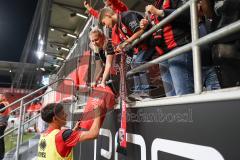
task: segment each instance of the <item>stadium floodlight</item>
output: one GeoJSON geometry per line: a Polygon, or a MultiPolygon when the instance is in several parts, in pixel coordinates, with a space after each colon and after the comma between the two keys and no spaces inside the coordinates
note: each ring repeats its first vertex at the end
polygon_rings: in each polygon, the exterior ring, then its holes
{"type": "Polygon", "coordinates": [[[72,34],[67,33],[66,35],[73,38],[77,38],[77,36],[72,34]]]}
{"type": "Polygon", "coordinates": [[[87,19],[88,17],[82,14],[78,13],[71,13],[70,16],[73,17],[77,16],[82,18],[87,19]]]}
{"type": "Polygon", "coordinates": [[[42,59],[44,55],[44,52],[42,51],[37,51],[36,54],[38,58],[38,59],[42,59]]]}
{"type": "Polygon", "coordinates": [[[42,40],[40,40],[40,45],[44,46],[42,45],[44,45],[44,41],[42,40]]]}
{"type": "Polygon", "coordinates": [[[56,64],[52,65],[57,68],[61,67],[60,66],[56,64]]]}
{"type": "Polygon", "coordinates": [[[68,48],[62,47],[59,49],[66,51],[70,51],[68,48]]]}
{"type": "Polygon", "coordinates": [[[82,14],[78,13],[76,13],[76,16],[83,17],[81,18],[87,19],[88,17],[82,14]]]}
{"type": "Polygon", "coordinates": [[[56,57],[56,59],[63,61],[66,60],[64,58],[60,57],[56,57]]]}

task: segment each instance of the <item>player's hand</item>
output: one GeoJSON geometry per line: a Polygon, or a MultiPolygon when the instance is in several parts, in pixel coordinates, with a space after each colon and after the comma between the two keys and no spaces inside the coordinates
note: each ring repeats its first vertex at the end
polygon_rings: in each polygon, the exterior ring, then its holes
{"type": "Polygon", "coordinates": [[[106,88],[106,86],[105,82],[102,81],[99,85],[98,83],[98,87],[106,88]]]}
{"type": "Polygon", "coordinates": [[[96,86],[96,82],[93,82],[90,84],[91,88],[97,87],[96,86]]]}
{"type": "Polygon", "coordinates": [[[71,129],[75,131],[78,130],[80,122],[79,120],[75,125],[73,129],[71,129]]]}

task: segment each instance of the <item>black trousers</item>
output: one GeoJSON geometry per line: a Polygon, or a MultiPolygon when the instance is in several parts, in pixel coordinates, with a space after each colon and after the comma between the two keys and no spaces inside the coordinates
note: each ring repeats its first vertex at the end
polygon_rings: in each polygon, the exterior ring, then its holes
{"type": "MultiPolygon", "coordinates": [[[[5,148],[4,138],[0,138],[0,159],[1,160],[4,158],[5,148]]],[[[4,133],[4,132],[6,128],[6,125],[2,126],[0,126],[0,137],[5,134],[4,133]]]]}
{"type": "Polygon", "coordinates": [[[222,88],[226,88],[240,86],[240,61],[236,62],[239,64],[234,63],[230,64],[232,63],[225,63],[218,65],[219,72],[218,74],[220,82],[220,84],[222,88]],[[235,64],[237,65],[234,65],[235,64]]]}
{"type": "Polygon", "coordinates": [[[240,86],[240,40],[237,40],[237,41],[221,44],[217,44],[213,46],[213,60],[216,66],[218,66],[218,74],[220,82],[222,88],[226,88],[231,87],[240,86]]]}

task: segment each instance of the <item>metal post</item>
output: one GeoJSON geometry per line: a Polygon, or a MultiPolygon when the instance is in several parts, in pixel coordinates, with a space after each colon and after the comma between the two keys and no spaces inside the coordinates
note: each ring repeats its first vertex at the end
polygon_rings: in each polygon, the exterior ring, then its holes
{"type": "Polygon", "coordinates": [[[21,136],[22,132],[21,134],[22,119],[23,104],[23,98],[20,103],[20,111],[19,115],[20,113],[19,117],[19,121],[18,132],[17,139],[16,154],[16,160],[19,160],[19,155],[20,141],[21,136]]]}
{"type": "Polygon", "coordinates": [[[193,43],[192,51],[193,59],[193,64],[194,82],[194,90],[196,94],[200,94],[202,91],[202,81],[201,66],[201,62],[200,49],[199,45],[195,44],[196,42],[199,38],[198,20],[197,7],[197,2],[196,0],[192,0],[190,6],[191,24],[192,44],[193,43]]]}
{"type": "Polygon", "coordinates": [[[97,140],[95,138],[94,143],[94,160],[96,160],[97,150],[97,140]]]}
{"type": "MultiPolygon", "coordinates": [[[[229,35],[240,31],[240,20],[239,20],[235,22],[218,30],[207,35],[201,38],[195,42],[193,43],[198,45],[200,45],[199,46],[207,44],[219,39],[223,38],[229,35]]],[[[176,56],[191,50],[192,46],[193,46],[192,43],[190,43],[171,51],[167,54],[161,56],[137,67],[133,69],[130,71],[128,71],[127,76],[133,75],[135,73],[143,70],[153,65],[153,64],[157,64],[175,56],[176,56]]]]}
{"type": "MultiPolygon", "coordinates": [[[[20,144],[23,143],[23,138],[24,130],[24,126],[21,126],[21,129],[22,133],[20,139],[20,144]]],[[[26,106],[24,103],[23,108],[23,115],[22,120],[24,124],[25,118],[25,116],[26,106]]]]}
{"type": "Polygon", "coordinates": [[[73,128],[74,126],[74,109],[75,109],[73,104],[74,102],[74,89],[75,89],[74,85],[74,81],[73,80],[71,81],[72,85],[71,90],[72,98],[70,108],[71,120],[70,127],[73,128]]]}
{"type": "MultiPolygon", "coordinates": [[[[62,102],[62,93],[63,93],[63,88],[61,89],[61,87],[63,87],[64,84],[63,84],[64,80],[63,81],[60,81],[60,88],[57,87],[57,92],[59,92],[60,95],[60,102],[62,102]],[[60,91],[58,91],[58,89],[62,90],[61,92],[60,91]],[[61,86],[62,85],[62,86],[61,86]]],[[[58,85],[58,84],[57,84],[58,85]]]]}

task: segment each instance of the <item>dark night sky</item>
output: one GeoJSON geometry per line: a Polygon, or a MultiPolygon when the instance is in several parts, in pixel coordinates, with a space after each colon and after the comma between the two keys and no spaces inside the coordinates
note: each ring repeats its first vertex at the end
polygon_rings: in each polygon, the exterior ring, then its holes
{"type": "MultiPolygon", "coordinates": [[[[36,6],[37,2],[37,0],[0,0],[0,61],[15,61],[15,62],[19,61],[24,47],[25,42],[27,38],[28,31],[29,31],[36,6]]],[[[2,84],[6,83],[10,83],[11,81],[11,76],[6,76],[0,75],[0,85],[3,87],[9,87],[2,84]]]]}
{"type": "Polygon", "coordinates": [[[0,60],[3,61],[19,61],[21,56],[22,51],[27,37],[28,31],[29,31],[32,20],[37,2],[37,0],[0,0],[0,60]]]}

